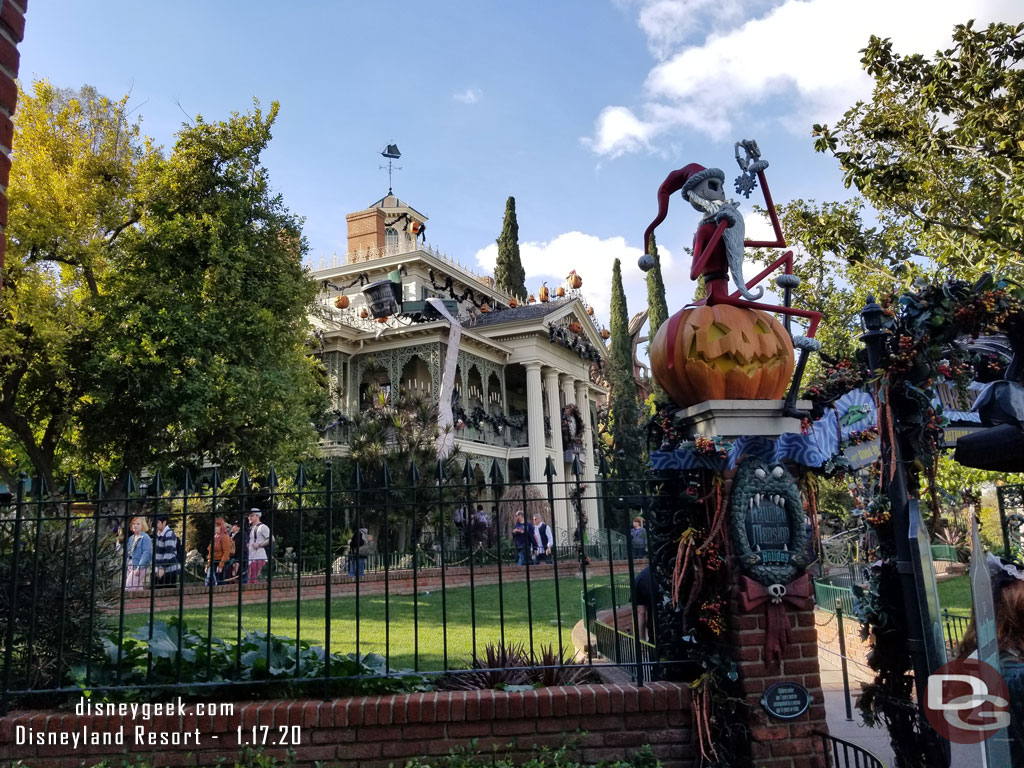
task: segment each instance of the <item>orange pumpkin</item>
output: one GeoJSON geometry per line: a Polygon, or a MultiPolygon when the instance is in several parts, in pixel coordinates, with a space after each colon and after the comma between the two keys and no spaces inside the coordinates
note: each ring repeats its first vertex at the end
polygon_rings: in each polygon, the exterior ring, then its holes
{"type": "Polygon", "coordinates": [[[540,302],[545,303],[549,302],[549,290],[546,285],[546,283],[543,283],[538,293],[540,302]]]}
{"type": "Polygon", "coordinates": [[[657,381],[678,406],[685,407],[709,400],[736,399],[781,399],[785,393],[794,367],[794,353],[791,339],[782,324],[769,315],[758,310],[727,305],[703,306],[679,311],[659,328],[650,349],[651,371],[657,381]],[[676,336],[668,338],[674,328],[676,336]]]}
{"type": "Polygon", "coordinates": [[[570,288],[578,290],[582,285],[582,279],[573,269],[567,277],[567,281],[570,287],[570,288]]]}
{"type": "Polygon", "coordinates": [[[559,286],[556,292],[557,296],[560,297],[564,297],[565,295],[565,288],[561,286],[559,286]]]}
{"type": "Polygon", "coordinates": [[[489,304],[485,303],[481,305],[480,310],[483,313],[487,313],[490,311],[489,304]]]}
{"type": "Polygon", "coordinates": [[[528,303],[531,304],[536,302],[536,299],[534,295],[530,294],[528,298],[528,303]]]}
{"type": "Polygon", "coordinates": [[[420,222],[412,221],[411,229],[414,235],[418,235],[422,230],[423,226],[420,222]]]}
{"type": "Polygon", "coordinates": [[[382,324],[387,322],[387,316],[383,317],[375,318],[377,322],[382,324]]]}
{"type": "Polygon", "coordinates": [[[588,314],[592,317],[593,317],[595,312],[594,308],[592,306],[587,308],[588,314]]]}
{"type": "Polygon", "coordinates": [[[518,307],[519,303],[517,299],[515,297],[511,297],[509,301],[509,307],[513,309],[518,307]]]}
{"type": "Polygon", "coordinates": [[[337,297],[334,302],[335,306],[339,309],[346,309],[350,303],[350,298],[346,295],[342,294],[337,297]]]}
{"type": "Polygon", "coordinates": [[[604,340],[608,340],[610,337],[610,332],[608,329],[604,328],[601,331],[601,335],[604,340]]]}
{"type": "Polygon", "coordinates": [[[581,323],[574,321],[569,324],[569,329],[574,333],[580,333],[582,329],[581,323]]]}
{"type": "Polygon", "coordinates": [[[364,307],[360,312],[360,317],[364,319],[365,319],[369,316],[368,310],[364,307]]]}

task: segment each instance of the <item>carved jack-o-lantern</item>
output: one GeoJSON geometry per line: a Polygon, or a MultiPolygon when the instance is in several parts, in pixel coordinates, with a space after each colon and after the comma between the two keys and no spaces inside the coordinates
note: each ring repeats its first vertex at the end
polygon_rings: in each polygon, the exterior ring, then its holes
{"type": "Polygon", "coordinates": [[[481,313],[487,313],[490,311],[490,307],[487,303],[483,303],[480,308],[481,313]]]}
{"type": "Polygon", "coordinates": [[[364,319],[368,318],[368,311],[365,307],[361,309],[360,313],[360,317],[364,319]]]}
{"type": "Polygon", "coordinates": [[[342,294],[337,297],[334,302],[335,306],[339,309],[346,309],[350,303],[350,298],[346,295],[342,294]]]}
{"type": "Polygon", "coordinates": [[[606,328],[602,328],[601,333],[601,335],[604,340],[608,340],[610,337],[610,331],[606,328]]]}
{"type": "Polygon", "coordinates": [[[594,316],[595,312],[594,308],[592,306],[587,309],[589,315],[592,317],[594,316]]]}
{"type": "Polygon", "coordinates": [[[519,303],[517,299],[515,297],[511,297],[509,301],[509,307],[513,309],[518,307],[519,303]]]}
{"type": "Polygon", "coordinates": [[[560,297],[564,297],[565,295],[565,289],[563,286],[559,286],[556,292],[557,296],[560,297]]]}
{"type": "Polygon", "coordinates": [[[582,279],[573,269],[567,277],[567,281],[570,287],[570,288],[578,290],[582,285],[582,279]]]}
{"type": "Polygon", "coordinates": [[[680,311],[660,327],[650,348],[651,369],[655,378],[677,405],[684,407],[708,400],[731,399],[779,399],[783,397],[793,370],[794,354],[791,340],[783,325],[766,313],[757,310],[726,305],[705,305],[680,311]],[[672,328],[677,332],[670,343],[669,334],[672,328]]]}
{"type": "Polygon", "coordinates": [[[387,322],[387,316],[383,316],[385,317],[380,317],[376,318],[376,322],[383,324],[387,322]]]}
{"type": "Polygon", "coordinates": [[[577,321],[572,321],[569,325],[569,329],[574,333],[580,333],[582,330],[582,325],[577,321]]]}
{"type": "Polygon", "coordinates": [[[549,289],[544,282],[539,290],[538,294],[540,302],[545,303],[549,302],[549,289]]]}

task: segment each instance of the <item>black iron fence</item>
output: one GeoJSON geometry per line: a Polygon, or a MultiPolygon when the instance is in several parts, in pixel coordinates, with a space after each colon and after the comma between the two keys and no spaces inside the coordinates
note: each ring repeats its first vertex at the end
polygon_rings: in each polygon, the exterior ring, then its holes
{"type": "Polygon", "coordinates": [[[384,469],[373,476],[356,465],[325,462],[314,470],[301,468],[294,480],[236,475],[225,481],[215,470],[171,488],[159,475],[142,484],[127,476],[111,488],[101,480],[87,489],[72,481],[57,495],[24,477],[0,512],[0,638],[3,642],[1,708],[17,703],[50,703],[87,691],[110,696],[126,691],[190,693],[228,689],[241,696],[261,687],[324,694],[474,686],[479,680],[526,684],[531,676],[586,675],[602,664],[618,664],[640,680],[652,678],[653,645],[601,642],[601,624],[633,637],[630,611],[637,576],[646,565],[647,537],[628,533],[631,517],[647,515],[644,483],[598,477],[587,484],[578,470],[564,480],[477,483],[468,462],[456,478],[441,469],[429,478],[412,468],[400,484],[384,469]]]}
{"type": "Polygon", "coordinates": [[[824,753],[831,758],[829,764],[835,768],[886,768],[885,763],[871,752],[853,743],[818,730],[815,734],[821,741],[824,753]]]}

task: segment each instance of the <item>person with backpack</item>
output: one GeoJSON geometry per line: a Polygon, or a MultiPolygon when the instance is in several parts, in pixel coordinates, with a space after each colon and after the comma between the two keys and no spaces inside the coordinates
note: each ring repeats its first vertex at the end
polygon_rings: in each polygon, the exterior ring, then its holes
{"type": "Polygon", "coordinates": [[[156,519],[155,554],[154,558],[155,572],[155,587],[160,588],[172,587],[176,585],[180,568],[179,559],[179,544],[177,536],[169,524],[169,517],[165,514],[159,514],[156,519]]]}
{"type": "Polygon", "coordinates": [[[214,538],[208,549],[207,574],[207,585],[214,586],[224,581],[227,576],[226,567],[234,552],[234,546],[228,531],[226,522],[223,518],[217,517],[214,524],[214,538]]]}
{"type": "Polygon", "coordinates": [[[261,522],[262,511],[257,508],[252,508],[249,513],[248,561],[247,576],[249,582],[255,582],[259,577],[264,567],[268,564],[271,535],[269,527],[261,522]]]}

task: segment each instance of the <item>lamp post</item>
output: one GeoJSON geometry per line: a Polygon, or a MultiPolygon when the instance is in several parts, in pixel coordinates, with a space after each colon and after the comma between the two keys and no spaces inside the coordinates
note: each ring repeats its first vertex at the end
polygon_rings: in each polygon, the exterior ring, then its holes
{"type": "MultiPolygon", "coordinates": [[[[907,644],[914,672],[916,696],[921,718],[925,719],[926,688],[929,676],[947,660],[938,611],[937,591],[931,561],[930,540],[919,510],[917,499],[910,497],[904,459],[913,461],[913,452],[901,437],[898,423],[895,418],[890,430],[880,429],[882,477],[889,477],[887,490],[893,526],[896,563],[907,621],[907,644]],[[890,442],[887,434],[895,437],[890,442]]],[[[883,327],[883,311],[870,294],[860,314],[864,333],[859,338],[865,343],[870,370],[877,370],[881,364],[886,341],[892,334],[883,327]]],[[[950,765],[949,743],[937,735],[922,745],[924,764],[944,768],[950,765]]],[[[890,391],[885,397],[893,397],[890,391]]]]}

